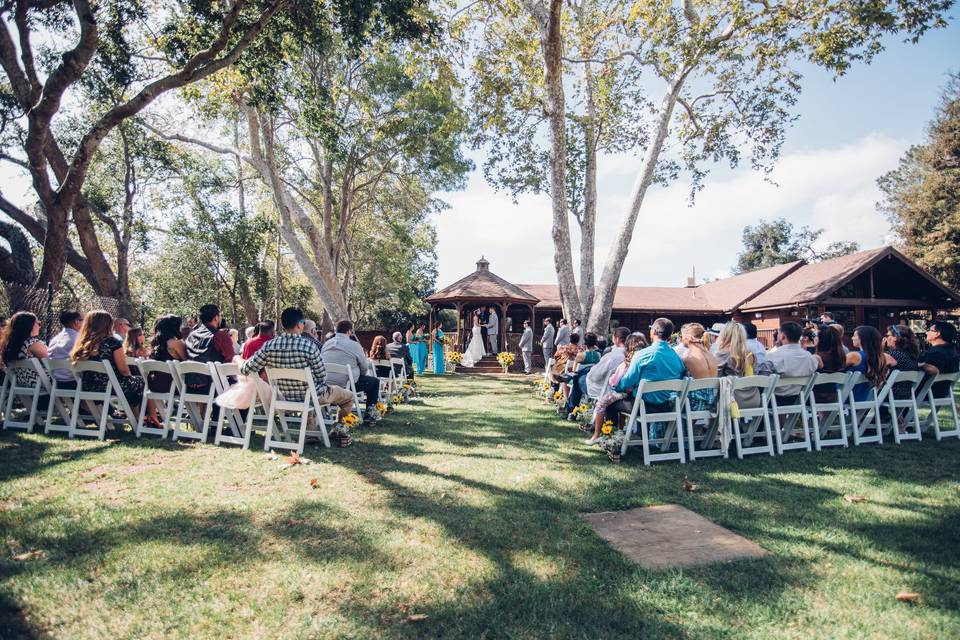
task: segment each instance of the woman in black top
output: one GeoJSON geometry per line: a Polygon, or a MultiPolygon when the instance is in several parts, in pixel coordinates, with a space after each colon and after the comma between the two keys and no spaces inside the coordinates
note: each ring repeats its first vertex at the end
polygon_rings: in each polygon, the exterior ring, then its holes
{"type": "MultiPolygon", "coordinates": [[[[911,329],[900,325],[891,325],[887,329],[884,339],[884,350],[897,361],[893,368],[902,371],[919,371],[918,362],[919,350],[917,341],[911,329]]],[[[907,382],[894,383],[893,392],[895,399],[909,399],[911,383],[907,382]]]]}
{"type": "MultiPolygon", "coordinates": [[[[181,337],[181,327],[182,319],[174,315],[166,315],[157,319],[154,326],[154,333],[151,339],[151,359],[162,362],[177,361],[182,361],[186,359],[186,351],[185,344],[181,337]]],[[[172,375],[165,373],[155,373],[150,373],[148,381],[149,389],[153,392],[168,393],[172,385],[172,375]]]]}
{"type": "MultiPolygon", "coordinates": [[[[833,373],[845,371],[846,363],[846,358],[840,334],[824,324],[819,330],[815,356],[818,363],[818,372],[825,373],[833,373]]],[[[821,384],[814,387],[813,391],[816,401],[823,403],[835,402],[837,398],[836,384],[821,384]]]]}
{"type": "MultiPolygon", "coordinates": [[[[75,347],[71,353],[71,360],[75,365],[79,362],[96,360],[108,362],[115,372],[120,388],[135,415],[139,415],[139,406],[143,397],[144,380],[139,376],[132,375],[128,365],[122,342],[113,336],[113,318],[108,312],[100,310],[86,313],[75,347]]],[[[100,391],[106,388],[109,379],[106,374],[87,371],[82,373],[82,388],[86,391],[100,391]]],[[[128,416],[132,421],[136,416],[128,416]]]]}

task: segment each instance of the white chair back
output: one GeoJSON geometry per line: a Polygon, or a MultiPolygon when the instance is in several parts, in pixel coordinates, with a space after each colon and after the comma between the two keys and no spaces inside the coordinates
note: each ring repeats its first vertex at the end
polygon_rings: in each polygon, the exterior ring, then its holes
{"type": "MultiPolygon", "coordinates": [[[[852,391],[849,400],[851,407],[851,428],[854,444],[858,446],[863,444],[872,443],[882,444],[883,430],[881,408],[886,402],[894,384],[901,373],[899,370],[891,370],[883,386],[879,389],[871,388],[870,396],[864,400],[857,401],[852,391]]],[[[863,373],[856,372],[851,384],[854,389],[861,384],[871,384],[863,373]]]]}
{"type": "Polygon", "coordinates": [[[320,435],[325,447],[331,447],[323,413],[324,405],[320,404],[311,369],[291,369],[267,368],[266,373],[270,384],[273,389],[268,411],[268,422],[264,450],[279,449],[294,450],[302,454],[307,435],[320,435]],[[279,381],[295,381],[306,385],[303,401],[288,400],[281,398],[278,389],[279,381]],[[280,438],[276,433],[277,423],[280,428],[280,438]],[[296,441],[291,440],[292,435],[296,435],[296,441]]]}
{"type": "Polygon", "coordinates": [[[684,400],[684,412],[687,430],[686,435],[688,451],[688,458],[692,462],[700,458],[714,457],[727,455],[720,443],[720,428],[718,406],[720,391],[720,378],[708,378],[696,379],[688,378],[688,383],[684,400]],[[712,401],[708,407],[695,408],[694,401],[699,393],[707,390],[711,391],[713,396],[712,401]]]}
{"type": "Polygon", "coordinates": [[[408,377],[408,373],[406,369],[406,364],[404,358],[391,358],[390,361],[394,368],[399,367],[399,371],[396,375],[397,384],[401,384],[406,381],[408,377]]]}
{"type": "Polygon", "coordinates": [[[765,376],[755,375],[735,378],[732,387],[734,392],[756,389],[760,396],[760,405],[756,407],[738,407],[736,414],[731,412],[729,419],[738,457],[742,459],[744,455],[761,454],[775,455],[775,448],[770,419],[773,390],[780,377],[776,375],[765,376]],[[758,446],[753,443],[758,439],[762,441],[758,446]]]}
{"type": "Polygon", "coordinates": [[[928,382],[923,384],[925,390],[917,395],[923,405],[929,408],[930,413],[924,425],[924,429],[932,429],[936,440],[940,441],[943,437],[960,437],[960,419],[955,398],[956,388],[960,373],[941,373],[936,376],[932,376],[928,382]],[[940,425],[940,410],[945,408],[952,423],[952,429],[942,429],[940,425]],[[949,391],[945,395],[935,396],[933,387],[939,384],[949,384],[949,391]]]}
{"type": "Polygon", "coordinates": [[[172,363],[154,360],[142,360],[137,363],[137,368],[144,381],[144,400],[141,405],[135,431],[138,438],[145,434],[152,435],[160,435],[161,439],[165,438],[170,430],[170,422],[173,418],[176,407],[175,397],[176,391],[175,377],[172,370],[172,363]],[[171,383],[168,391],[154,391],[150,389],[150,375],[165,375],[170,377],[171,383]],[[160,427],[146,423],[148,402],[156,408],[159,415],[160,427]]]}
{"type": "Polygon", "coordinates": [[[71,438],[78,436],[96,437],[100,440],[105,439],[107,423],[120,424],[128,422],[135,427],[135,418],[120,387],[112,366],[108,363],[100,360],[88,360],[74,363],[74,373],[81,382],[74,396],[74,403],[71,418],[71,428],[69,434],[71,438]],[[82,383],[84,373],[97,374],[105,378],[104,388],[99,390],[85,389],[82,383]],[[124,412],[123,416],[110,417],[110,410],[114,405],[124,412]],[[94,427],[87,427],[87,420],[93,421],[94,427]],[[82,413],[85,405],[91,413],[82,413]]]}
{"type": "Polygon", "coordinates": [[[69,433],[71,420],[70,413],[74,403],[74,397],[81,381],[74,371],[73,363],[68,359],[43,359],[43,364],[48,372],[51,383],[50,402],[47,413],[44,432],[48,434],[54,432],[60,432],[69,433]],[[57,372],[69,374],[69,379],[62,380],[57,376],[57,372]],[[62,424],[57,424],[55,419],[58,415],[62,418],[62,424]]]}
{"type": "MultiPolygon", "coordinates": [[[[246,418],[241,410],[220,406],[215,433],[215,444],[238,444],[244,449],[249,449],[252,436],[255,430],[266,432],[268,425],[267,417],[270,400],[270,395],[263,396],[258,382],[250,407],[246,411],[246,418]],[[224,432],[225,427],[229,430],[229,434],[224,432]]],[[[213,365],[216,376],[214,380],[218,396],[231,388],[231,380],[237,381],[241,374],[239,365],[232,363],[217,363],[213,365]]]]}
{"type": "Polygon", "coordinates": [[[8,363],[5,368],[6,372],[5,384],[6,388],[6,402],[3,425],[4,429],[21,429],[31,434],[40,416],[39,402],[41,396],[49,393],[50,387],[50,382],[45,370],[36,358],[29,358],[8,363]],[[13,414],[14,404],[16,400],[20,401],[26,412],[25,420],[17,420],[13,414]],[[31,378],[31,382],[21,382],[17,373],[22,373],[24,378],[31,378]]]}
{"type": "Polygon", "coordinates": [[[366,397],[364,393],[358,393],[355,385],[353,371],[351,365],[342,365],[334,363],[330,363],[324,362],[325,368],[328,373],[332,373],[344,376],[346,380],[345,388],[352,393],[357,413],[360,417],[360,421],[363,422],[363,413],[361,409],[361,400],[365,400],[366,397]]]}
{"type": "Polygon", "coordinates": [[[773,430],[778,453],[782,455],[786,450],[801,449],[809,452],[811,448],[810,423],[808,408],[808,397],[812,392],[815,374],[805,377],[780,377],[774,387],[771,400],[773,421],[773,430]],[[786,388],[793,390],[800,389],[793,403],[789,404],[783,402],[784,398],[776,393],[786,388]]]}
{"type": "Polygon", "coordinates": [[[200,440],[205,443],[208,436],[214,405],[213,401],[216,393],[215,376],[212,363],[203,363],[192,361],[175,361],[170,363],[174,381],[179,399],[178,399],[172,439],[176,441],[181,438],[200,440]],[[187,384],[187,375],[195,376],[193,379],[206,377],[211,381],[205,394],[201,387],[189,388],[187,384]]]}
{"type": "Polygon", "coordinates": [[[672,460],[687,461],[683,438],[682,415],[689,378],[676,380],[651,381],[641,380],[636,391],[636,395],[632,410],[626,421],[621,455],[625,454],[629,446],[640,444],[643,452],[644,464],[649,466],[651,462],[672,460]],[[672,398],[668,402],[669,410],[651,413],[643,395],[656,392],[669,392],[672,398]],[[650,426],[664,423],[662,435],[651,437],[650,426]],[[651,444],[659,445],[659,453],[651,453],[651,444]],[[675,442],[677,451],[669,451],[675,442]]]}
{"type": "Polygon", "coordinates": [[[852,392],[855,378],[852,373],[837,372],[833,373],[817,373],[814,380],[814,391],[809,396],[814,444],[815,449],[819,451],[825,446],[848,446],[848,422],[852,420],[852,408],[848,400],[852,392]],[[836,396],[831,400],[816,400],[816,388],[821,385],[831,385],[835,386],[836,396]],[[830,438],[830,432],[835,432],[834,436],[830,438]]]}

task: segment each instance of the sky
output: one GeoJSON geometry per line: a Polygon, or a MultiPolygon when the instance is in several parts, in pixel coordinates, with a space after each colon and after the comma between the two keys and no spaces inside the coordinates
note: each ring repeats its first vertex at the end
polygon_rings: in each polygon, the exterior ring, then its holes
{"type": "MultiPolygon", "coordinates": [[[[748,167],[712,171],[692,207],[688,205],[689,180],[681,179],[667,188],[652,186],[647,194],[620,281],[622,285],[681,286],[694,271],[698,280],[728,276],[740,249],[743,226],[783,216],[795,225],[825,229],[822,241],[856,240],[864,250],[892,242],[889,223],[874,207],[881,196],[875,180],[893,168],[908,147],[921,143],[950,71],[960,71],[960,11],[953,10],[948,27],[928,34],[916,46],[889,38],[886,50],[869,65],[858,65],[836,81],[827,72],[811,67],[804,70],[803,93],[794,111],[801,119],[789,130],[780,161],[770,177],[776,186],[748,167]]],[[[489,260],[492,272],[514,283],[555,283],[550,206],[548,196],[521,196],[515,205],[509,195],[497,192],[485,182],[480,168],[484,156],[474,153],[475,168],[464,191],[439,194],[451,207],[436,216],[439,289],[472,272],[481,254],[489,260]]],[[[598,279],[616,226],[623,217],[639,159],[631,155],[605,156],[598,160],[597,273],[598,279]]],[[[575,221],[571,222],[575,256],[578,252],[575,221]]]]}

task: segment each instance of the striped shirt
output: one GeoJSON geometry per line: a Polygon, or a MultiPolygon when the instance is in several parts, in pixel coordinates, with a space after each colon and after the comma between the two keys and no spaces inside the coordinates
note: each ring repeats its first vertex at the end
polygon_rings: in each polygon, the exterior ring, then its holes
{"type": "MultiPolygon", "coordinates": [[[[322,396],[327,392],[326,373],[322,360],[320,348],[316,342],[304,336],[290,333],[283,333],[267,342],[250,358],[241,365],[241,373],[245,375],[257,374],[265,368],[311,369],[318,396],[322,396]]],[[[280,380],[275,384],[286,400],[297,401],[303,400],[307,386],[297,381],[280,380]]]]}

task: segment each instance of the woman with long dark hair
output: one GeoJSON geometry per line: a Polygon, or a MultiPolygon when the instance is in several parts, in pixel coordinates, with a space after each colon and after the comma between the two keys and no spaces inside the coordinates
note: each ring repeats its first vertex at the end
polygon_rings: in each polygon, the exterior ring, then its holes
{"type": "MultiPolygon", "coordinates": [[[[883,342],[884,349],[895,361],[894,369],[909,372],[919,370],[918,360],[919,354],[919,346],[913,331],[908,327],[900,325],[892,325],[887,327],[883,342]]],[[[893,393],[895,399],[909,399],[911,383],[907,382],[893,384],[893,393]]]]}
{"type": "MultiPolygon", "coordinates": [[[[157,319],[154,324],[153,334],[150,344],[150,355],[151,359],[163,362],[187,360],[186,347],[181,335],[182,318],[175,315],[165,315],[157,319]]],[[[151,391],[165,393],[169,391],[172,384],[172,378],[170,374],[160,373],[151,373],[148,380],[148,385],[151,391]]]]}
{"type": "Polygon", "coordinates": [[[880,389],[886,381],[890,369],[896,365],[895,359],[883,351],[881,335],[877,329],[871,326],[860,326],[855,329],[852,340],[854,348],[846,357],[846,371],[863,373],[866,378],[866,382],[856,385],[853,390],[854,401],[860,402],[869,400],[874,392],[880,389]]]}
{"type": "MultiPolygon", "coordinates": [[[[103,361],[114,369],[120,388],[135,415],[127,418],[134,421],[139,412],[139,406],[142,401],[144,384],[143,380],[140,376],[131,374],[122,342],[113,336],[113,317],[103,309],[86,313],[75,347],[71,353],[71,361],[75,364],[84,361],[103,361]]],[[[82,374],[82,386],[84,391],[100,391],[106,388],[109,378],[104,374],[87,371],[82,374]]]]}
{"type": "MultiPolygon", "coordinates": [[[[385,336],[379,335],[374,337],[368,355],[369,359],[375,362],[384,361],[389,361],[390,357],[387,352],[387,341],[385,336]]],[[[389,377],[390,371],[390,365],[379,365],[375,365],[377,376],[383,378],[389,377]]]]}
{"type": "MultiPolygon", "coordinates": [[[[821,325],[818,332],[818,338],[815,356],[818,366],[818,373],[832,373],[843,372],[847,366],[845,353],[840,333],[834,330],[828,325],[821,325]]],[[[833,384],[821,384],[814,387],[813,391],[816,402],[827,403],[836,401],[837,385],[833,384]]]]}
{"type": "MultiPolygon", "coordinates": [[[[10,319],[0,335],[0,352],[4,364],[31,358],[46,358],[48,354],[47,346],[39,338],[40,324],[38,318],[31,312],[17,312],[10,319]]],[[[37,374],[30,370],[16,370],[17,384],[21,386],[33,386],[37,380],[37,374]]]]}
{"type": "Polygon", "coordinates": [[[138,327],[134,327],[129,329],[124,342],[124,349],[125,353],[128,358],[143,358],[149,356],[149,349],[145,344],[145,335],[143,329],[138,327]]]}

